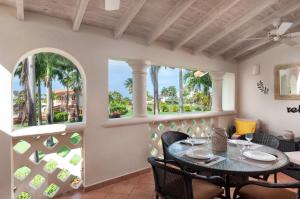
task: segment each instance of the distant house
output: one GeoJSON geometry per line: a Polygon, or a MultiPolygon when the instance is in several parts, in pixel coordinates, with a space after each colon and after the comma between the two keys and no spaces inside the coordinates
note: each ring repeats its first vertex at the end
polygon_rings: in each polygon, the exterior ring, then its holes
{"type": "MultiPolygon", "coordinates": [[[[54,98],[53,103],[53,110],[54,112],[65,111],[67,110],[67,92],[65,89],[61,89],[59,90],[54,90],[53,93],[54,96],[52,97],[54,98]]],[[[70,114],[71,113],[76,112],[76,96],[73,90],[70,90],[69,93],[69,101],[68,106],[70,114]]],[[[80,113],[78,114],[82,114],[82,110],[83,102],[82,95],[80,95],[79,100],[80,113]]]]}

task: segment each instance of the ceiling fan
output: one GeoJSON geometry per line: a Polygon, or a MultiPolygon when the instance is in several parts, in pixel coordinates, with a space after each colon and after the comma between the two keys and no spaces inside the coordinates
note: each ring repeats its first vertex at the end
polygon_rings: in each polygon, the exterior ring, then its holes
{"type": "Polygon", "coordinates": [[[112,11],[120,9],[120,0],[105,0],[105,10],[108,11],[112,11]]]}
{"type": "Polygon", "coordinates": [[[293,23],[291,22],[281,22],[281,20],[279,19],[275,21],[274,21],[272,25],[274,26],[274,29],[273,29],[267,33],[267,37],[257,37],[242,39],[245,40],[266,40],[267,43],[269,41],[278,42],[280,41],[290,46],[294,46],[298,44],[298,43],[292,40],[292,39],[297,37],[300,36],[300,32],[293,32],[287,33],[287,32],[293,25],[293,23]]]}

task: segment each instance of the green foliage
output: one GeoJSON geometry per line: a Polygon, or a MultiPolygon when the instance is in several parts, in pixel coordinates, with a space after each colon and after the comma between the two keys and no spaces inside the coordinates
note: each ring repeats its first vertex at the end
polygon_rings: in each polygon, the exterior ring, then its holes
{"type": "Polygon", "coordinates": [[[191,112],[192,110],[190,105],[184,105],[184,112],[191,112]]]}
{"type": "Polygon", "coordinates": [[[26,192],[21,192],[17,197],[17,199],[31,199],[32,198],[30,194],[26,192]]]}
{"type": "Polygon", "coordinates": [[[173,107],[172,105],[172,112],[179,112],[179,107],[174,105],[173,107]]]}
{"type": "Polygon", "coordinates": [[[148,106],[147,107],[147,111],[149,111],[149,112],[153,111],[152,107],[148,106]]]}
{"type": "Polygon", "coordinates": [[[133,92],[133,82],[132,78],[128,78],[125,82],[124,85],[128,90],[129,94],[132,94],[133,92]]]}
{"type": "Polygon", "coordinates": [[[201,77],[195,77],[194,73],[195,75],[196,70],[191,70],[184,74],[184,80],[187,87],[190,91],[199,90],[200,90],[200,87],[203,86],[203,92],[207,95],[209,94],[209,90],[212,86],[212,82],[209,74],[208,73],[201,77]]]}
{"type": "Polygon", "coordinates": [[[202,92],[196,92],[193,97],[193,101],[201,107],[202,108],[198,108],[202,110],[199,111],[209,111],[211,108],[211,97],[207,95],[206,95],[202,92]]]}
{"type": "Polygon", "coordinates": [[[161,112],[169,112],[170,111],[168,105],[165,103],[160,103],[161,112]]]}
{"type": "Polygon", "coordinates": [[[68,112],[55,112],[54,115],[54,122],[61,122],[68,121],[68,112]]]}
{"type": "Polygon", "coordinates": [[[130,99],[126,98],[123,97],[121,93],[115,91],[113,92],[109,92],[109,108],[110,116],[112,119],[113,115],[124,115],[128,113],[128,108],[127,108],[130,102],[130,99]]]}

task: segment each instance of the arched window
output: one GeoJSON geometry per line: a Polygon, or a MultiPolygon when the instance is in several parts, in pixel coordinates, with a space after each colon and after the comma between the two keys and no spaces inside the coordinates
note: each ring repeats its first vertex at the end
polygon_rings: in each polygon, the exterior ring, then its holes
{"type": "Polygon", "coordinates": [[[48,51],[44,52],[40,52],[42,51],[25,56],[17,65],[13,77],[13,119],[14,129],[29,126],[60,123],[80,122],[83,118],[83,94],[84,82],[78,67],[71,60],[60,54],[48,51]]]}

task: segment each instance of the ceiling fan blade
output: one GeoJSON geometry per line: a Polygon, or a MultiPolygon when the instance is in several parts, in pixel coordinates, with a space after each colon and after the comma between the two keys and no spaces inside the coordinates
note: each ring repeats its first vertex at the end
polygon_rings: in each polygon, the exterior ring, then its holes
{"type": "Polygon", "coordinates": [[[293,39],[288,38],[284,38],[283,40],[282,38],[282,42],[287,45],[290,46],[294,46],[298,44],[297,42],[292,40],[293,39]]]}
{"type": "Polygon", "coordinates": [[[278,29],[276,33],[278,34],[276,35],[283,35],[284,34],[292,27],[293,23],[289,22],[285,22],[281,23],[281,24],[278,29]]]}
{"type": "Polygon", "coordinates": [[[284,36],[286,36],[292,38],[299,37],[300,36],[300,32],[291,32],[293,33],[289,33],[284,36]]]}
{"type": "Polygon", "coordinates": [[[118,10],[120,7],[120,0],[105,0],[105,10],[108,11],[118,10]]]}

